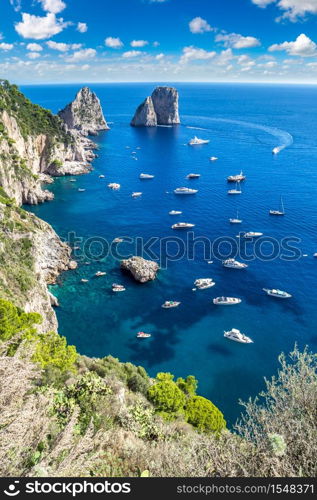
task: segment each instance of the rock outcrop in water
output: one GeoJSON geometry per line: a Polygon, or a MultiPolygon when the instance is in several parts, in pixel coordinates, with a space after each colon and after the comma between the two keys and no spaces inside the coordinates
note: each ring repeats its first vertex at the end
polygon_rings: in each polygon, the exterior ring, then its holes
{"type": "Polygon", "coordinates": [[[122,261],[121,262],[121,268],[125,271],[130,272],[136,281],[143,283],[154,280],[156,278],[159,267],[157,263],[153,261],[147,260],[141,257],[134,256],[130,258],[122,261]]]}
{"type": "Polygon", "coordinates": [[[143,103],[138,108],[131,122],[131,126],[144,126],[148,127],[160,125],[176,125],[180,123],[178,100],[179,98],[177,89],[170,87],[157,87],[153,92],[151,97],[147,97],[143,103]]]}
{"type": "Polygon", "coordinates": [[[100,131],[109,129],[103,113],[100,101],[94,92],[93,92],[87,87],[83,87],[77,94],[74,100],[58,113],[60,117],[64,122],[69,130],[74,130],[79,131],[83,136],[91,135],[95,135],[100,131]]]}

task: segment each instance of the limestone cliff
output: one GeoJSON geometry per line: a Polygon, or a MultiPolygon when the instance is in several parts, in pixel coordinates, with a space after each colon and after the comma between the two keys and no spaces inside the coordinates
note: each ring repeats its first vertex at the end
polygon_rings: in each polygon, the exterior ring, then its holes
{"type": "Polygon", "coordinates": [[[169,125],[175,125],[180,124],[179,109],[178,101],[179,99],[178,92],[175,88],[169,87],[157,87],[153,92],[151,97],[147,97],[143,103],[138,107],[134,116],[131,122],[131,126],[146,126],[169,125]]]}
{"type": "Polygon", "coordinates": [[[109,129],[102,110],[100,102],[96,94],[87,87],[83,87],[77,94],[74,100],[58,113],[60,117],[63,120],[69,130],[77,130],[83,135],[95,135],[100,131],[109,129]]]}

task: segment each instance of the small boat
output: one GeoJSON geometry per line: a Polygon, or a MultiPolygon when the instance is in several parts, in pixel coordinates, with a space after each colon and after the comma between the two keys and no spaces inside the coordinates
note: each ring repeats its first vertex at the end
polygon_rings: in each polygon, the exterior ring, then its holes
{"type": "Polygon", "coordinates": [[[280,147],[275,147],[274,149],[273,147],[272,154],[275,155],[276,155],[280,153],[281,149],[280,147]]]}
{"type": "Polygon", "coordinates": [[[214,299],[213,300],[213,304],[217,305],[221,305],[228,306],[240,304],[242,301],[242,300],[238,298],[228,297],[218,297],[214,299]]]}
{"type": "Polygon", "coordinates": [[[212,161],[213,162],[218,160],[218,157],[212,156],[211,158],[210,156],[210,161],[212,161]]]}
{"type": "Polygon", "coordinates": [[[192,146],[199,145],[207,144],[211,141],[209,140],[199,139],[196,135],[194,138],[189,141],[188,145],[192,146]]]}
{"type": "Polygon", "coordinates": [[[112,286],[112,291],[115,292],[122,292],[126,290],[126,289],[123,285],[115,283],[113,283],[112,286]]]}
{"type": "Polygon", "coordinates": [[[227,181],[230,182],[235,182],[235,183],[239,182],[243,182],[246,178],[246,177],[241,170],[240,174],[234,175],[230,175],[232,176],[227,177],[227,181]]]}
{"type": "Polygon", "coordinates": [[[191,173],[187,175],[186,178],[189,179],[193,179],[200,178],[201,174],[193,173],[191,173]]]}
{"type": "Polygon", "coordinates": [[[313,256],[315,258],[317,258],[317,253],[314,253],[313,256]]]}
{"type": "Polygon", "coordinates": [[[140,147],[136,147],[137,150],[140,150],[142,148],[140,147]]]}
{"type": "Polygon", "coordinates": [[[137,338],[147,338],[151,337],[151,334],[143,332],[138,332],[137,334],[137,338]]]}
{"type": "Polygon", "coordinates": [[[167,309],[174,308],[178,307],[181,303],[182,302],[170,301],[166,301],[162,306],[162,308],[167,309]]]}
{"type": "Polygon", "coordinates": [[[292,297],[292,295],[284,291],[283,291],[276,289],[265,289],[264,287],[263,291],[267,293],[266,294],[272,297],[284,299],[287,299],[292,297]]]}
{"type": "Polygon", "coordinates": [[[87,190],[83,188],[78,188],[78,192],[84,192],[87,190]]]}
{"type": "Polygon", "coordinates": [[[120,184],[116,183],[109,183],[108,185],[108,189],[109,188],[113,190],[117,190],[120,189],[121,185],[120,187],[120,184]]]}
{"type": "Polygon", "coordinates": [[[181,215],[182,213],[182,211],[179,211],[173,210],[169,212],[169,215],[181,215]]]}
{"type": "Polygon", "coordinates": [[[197,279],[194,283],[195,287],[196,287],[201,290],[207,289],[212,287],[215,286],[216,283],[210,278],[204,278],[202,279],[197,279]]]}
{"type": "Polygon", "coordinates": [[[75,179],[71,179],[68,181],[73,183],[78,181],[75,179]]]}
{"type": "Polygon", "coordinates": [[[139,197],[142,195],[142,192],[133,192],[131,196],[134,198],[139,197]]]}
{"type": "Polygon", "coordinates": [[[131,154],[134,155],[138,153],[136,151],[132,151],[131,154]]]}
{"type": "Polygon", "coordinates": [[[187,229],[195,227],[195,224],[188,223],[182,222],[178,223],[177,223],[171,226],[171,228],[175,230],[180,229],[187,229]]]}
{"type": "Polygon", "coordinates": [[[149,174],[141,173],[139,177],[141,179],[153,179],[154,177],[154,175],[149,174]]]}
{"type": "Polygon", "coordinates": [[[242,343],[247,343],[245,344],[253,343],[253,340],[249,337],[242,333],[237,329],[233,328],[232,330],[224,332],[224,337],[237,342],[242,343]]]}
{"type": "Polygon", "coordinates": [[[116,238],[111,242],[117,244],[119,243],[122,243],[124,240],[121,238],[118,237],[116,238]]]}
{"type": "Polygon", "coordinates": [[[99,271],[95,273],[95,277],[99,277],[104,276],[108,273],[105,272],[99,271]]]}
{"type": "Polygon", "coordinates": [[[230,218],[229,220],[230,224],[240,224],[244,221],[239,218],[239,213],[237,210],[237,214],[236,218],[230,218]]]}
{"type": "Polygon", "coordinates": [[[243,232],[236,236],[239,238],[248,239],[253,239],[258,238],[263,236],[263,233],[259,232],[255,232],[252,231],[248,232],[243,232]]]}
{"type": "Polygon", "coordinates": [[[285,212],[283,200],[281,196],[280,205],[280,209],[278,210],[270,210],[269,213],[270,215],[275,216],[284,216],[285,214],[285,212]]]}
{"type": "Polygon", "coordinates": [[[228,190],[228,194],[231,195],[238,195],[242,194],[242,192],[241,187],[239,182],[236,183],[236,188],[234,189],[228,190]]]}
{"type": "Polygon", "coordinates": [[[90,281],[87,279],[81,279],[81,281],[80,279],[81,283],[86,283],[90,281]]]}
{"type": "Polygon", "coordinates": [[[195,194],[199,191],[198,190],[192,189],[185,187],[181,187],[174,190],[174,193],[180,195],[190,195],[195,194]]]}
{"type": "Polygon", "coordinates": [[[222,262],[223,266],[227,268],[236,269],[245,269],[249,266],[247,264],[239,262],[232,258],[231,258],[222,262]]]}
{"type": "Polygon", "coordinates": [[[99,178],[105,178],[105,175],[101,174],[100,176],[99,174],[99,178]]]}

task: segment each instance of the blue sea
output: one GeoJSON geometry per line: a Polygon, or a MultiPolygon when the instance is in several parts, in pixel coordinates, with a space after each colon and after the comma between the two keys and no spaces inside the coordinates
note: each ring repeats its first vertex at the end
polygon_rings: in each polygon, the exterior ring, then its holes
{"type": "MultiPolygon", "coordinates": [[[[84,355],[99,357],[109,355],[144,366],[151,376],[165,370],[178,376],[195,375],[199,381],[199,393],[211,399],[224,413],[229,423],[233,423],[242,409],[237,400],[255,396],[264,386],[263,379],[276,373],[279,353],[291,351],[296,342],[302,349],[306,344],[314,351],[317,346],[317,298],[316,294],[317,260],[312,257],[317,250],[316,230],[317,226],[317,87],[311,86],[220,84],[178,84],[182,125],[174,128],[160,127],[153,129],[132,128],[128,125],[136,108],[155,88],[155,84],[136,84],[90,85],[99,97],[111,129],[95,138],[99,148],[92,172],[70,183],[70,177],[58,178],[50,188],[55,193],[55,201],[28,209],[51,224],[62,238],[69,239],[70,232],[76,234],[78,269],[63,274],[52,290],[61,303],[57,311],[60,332],[84,355]],[[121,255],[142,254],[142,242],[151,243],[156,238],[150,250],[163,255],[162,268],[156,281],[141,285],[121,273],[118,258],[107,255],[104,240],[110,242],[116,237],[128,237],[137,241],[135,249],[131,243],[119,244],[118,251],[121,255]],[[240,231],[261,231],[266,239],[262,245],[247,244],[248,254],[262,253],[262,258],[248,261],[248,270],[236,271],[222,268],[220,252],[229,254],[230,242],[234,251],[239,241],[235,236],[240,231]],[[179,245],[177,237],[186,248],[187,233],[173,231],[170,225],[179,221],[194,223],[194,237],[221,242],[213,258],[204,254],[202,241],[195,246],[195,251],[166,261],[165,254],[176,255],[179,245]],[[226,177],[242,171],[248,176],[240,196],[228,196],[226,177]],[[224,339],[223,331],[235,327],[254,339],[254,344],[244,345],[224,339]],[[212,298],[223,295],[241,297],[241,305],[230,307],[214,307],[212,298]],[[279,288],[293,294],[292,298],[284,301],[266,297],[263,287],[279,288]],[[209,277],[216,281],[216,286],[204,291],[192,291],[195,279],[209,277]],[[182,186],[194,187],[200,191],[194,196],[175,196],[172,189],[182,186]],[[285,246],[285,238],[296,238],[296,256],[290,259],[290,250],[276,250],[279,245],[285,246]],[[269,217],[269,209],[279,208],[281,194],[285,203],[286,217],[269,217]],[[195,135],[211,141],[208,145],[190,148],[186,143],[195,135]],[[179,309],[164,310],[160,307],[165,300],[181,300],[179,309]],[[125,284],[126,292],[113,295],[111,288],[113,281],[125,284]],[[230,225],[228,219],[235,216],[238,209],[242,227],[230,225]],[[153,334],[150,339],[135,339],[139,329],[153,334]],[[115,192],[106,188],[109,182],[120,182],[121,190],[115,192]],[[140,181],[140,172],[155,174],[154,180],[140,181]],[[192,172],[202,174],[198,180],[187,180],[186,175],[192,172]],[[171,209],[183,211],[182,217],[171,217],[168,213],[171,209]],[[142,197],[134,199],[130,196],[133,191],[143,191],[142,197]],[[99,279],[93,276],[99,269],[108,273],[99,279]],[[271,155],[274,147],[281,147],[279,155],[271,155]],[[208,161],[211,155],[220,158],[215,162],[208,161]],[[81,278],[89,279],[88,283],[80,283],[81,278]],[[275,255],[269,258],[274,245],[275,255]],[[97,263],[92,254],[99,254],[97,263]]],[[[21,88],[33,101],[56,112],[73,99],[79,85],[27,86],[21,88]]]]}

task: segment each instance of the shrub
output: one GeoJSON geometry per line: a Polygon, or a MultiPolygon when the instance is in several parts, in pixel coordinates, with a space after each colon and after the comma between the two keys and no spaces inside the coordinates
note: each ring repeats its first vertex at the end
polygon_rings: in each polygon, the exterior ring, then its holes
{"type": "Polygon", "coordinates": [[[43,321],[39,313],[25,313],[10,302],[0,298],[0,340],[4,341],[9,340],[13,337],[19,334],[23,335],[24,338],[32,338],[36,333],[35,324],[39,324],[43,321]]]}
{"type": "Polygon", "coordinates": [[[50,366],[58,368],[62,372],[71,370],[74,371],[74,365],[77,359],[77,354],[75,346],[68,346],[67,343],[66,338],[59,335],[55,332],[50,332],[48,333],[38,335],[35,351],[32,357],[32,361],[37,362],[44,369],[50,366]]]}
{"type": "Polygon", "coordinates": [[[168,378],[161,380],[158,375],[158,382],[149,388],[148,393],[149,400],[151,401],[159,412],[177,413],[183,410],[186,399],[184,393],[182,392],[174,381],[168,378]]]}
{"type": "Polygon", "coordinates": [[[218,433],[227,426],[223,416],[221,412],[212,402],[205,398],[200,396],[195,396],[190,398],[187,402],[185,409],[186,420],[190,423],[200,431],[205,432],[209,432],[218,433]]]}

